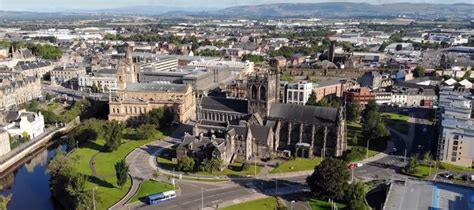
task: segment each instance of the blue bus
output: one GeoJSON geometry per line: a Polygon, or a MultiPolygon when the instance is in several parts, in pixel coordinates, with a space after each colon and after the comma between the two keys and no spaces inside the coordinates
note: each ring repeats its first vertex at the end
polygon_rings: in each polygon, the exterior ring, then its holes
{"type": "Polygon", "coordinates": [[[160,203],[168,200],[172,200],[172,199],[176,198],[176,192],[173,190],[169,191],[166,191],[161,193],[150,195],[148,196],[146,200],[148,205],[160,203]]]}

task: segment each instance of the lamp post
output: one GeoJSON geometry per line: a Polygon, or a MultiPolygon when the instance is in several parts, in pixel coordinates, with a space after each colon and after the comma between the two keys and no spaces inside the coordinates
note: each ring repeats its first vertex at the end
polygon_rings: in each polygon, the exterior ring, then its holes
{"type": "Polygon", "coordinates": [[[98,187],[94,187],[92,190],[93,204],[93,210],[96,210],[96,206],[95,195],[95,191],[97,188],[98,187]]]}
{"type": "Polygon", "coordinates": [[[368,139],[367,142],[366,155],[366,160],[369,156],[369,151],[370,139],[368,139]]]}

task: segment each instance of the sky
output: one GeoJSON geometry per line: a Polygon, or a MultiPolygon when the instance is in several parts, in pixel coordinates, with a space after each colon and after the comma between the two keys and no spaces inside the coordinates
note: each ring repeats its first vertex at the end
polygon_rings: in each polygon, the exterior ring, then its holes
{"type": "Polygon", "coordinates": [[[340,2],[344,1],[349,2],[364,2],[376,4],[408,2],[415,3],[439,3],[443,4],[454,3],[473,3],[474,0],[0,0],[0,10],[27,11],[49,12],[65,10],[88,10],[112,8],[117,8],[133,6],[153,5],[154,6],[180,7],[203,8],[223,8],[231,6],[276,3],[314,3],[335,1],[340,2]]]}

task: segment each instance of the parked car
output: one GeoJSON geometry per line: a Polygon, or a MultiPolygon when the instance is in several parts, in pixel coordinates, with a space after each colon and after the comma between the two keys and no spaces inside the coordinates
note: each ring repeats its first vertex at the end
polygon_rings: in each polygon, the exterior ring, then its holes
{"type": "Polygon", "coordinates": [[[441,177],[451,180],[454,179],[454,175],[449,173],[443,173],[445,174],[440,174],[441,177]]]}

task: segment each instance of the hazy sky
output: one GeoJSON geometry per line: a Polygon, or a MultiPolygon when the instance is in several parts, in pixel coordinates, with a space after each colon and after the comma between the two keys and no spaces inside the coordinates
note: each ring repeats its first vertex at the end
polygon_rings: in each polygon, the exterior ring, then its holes
{"type": "Polygon", "coordinates": [[[0,10],[14,10],[37,11],[45,12],[52,11],[56,11],[66,9],[92,9],[115,8],[131,6],[144,5],[166,6],[173,7],[183,7],[206,8],[219,8],[231,6],[242,5],[277,3],[299,3],[297,2],[312,3],[336,1],[340,2],[344,1],[351,2],[364,2],[380,4],[385,3],[397,3],[401,2],[422,3],[473,3],[474,0],[0,0],[0,10]]]}

